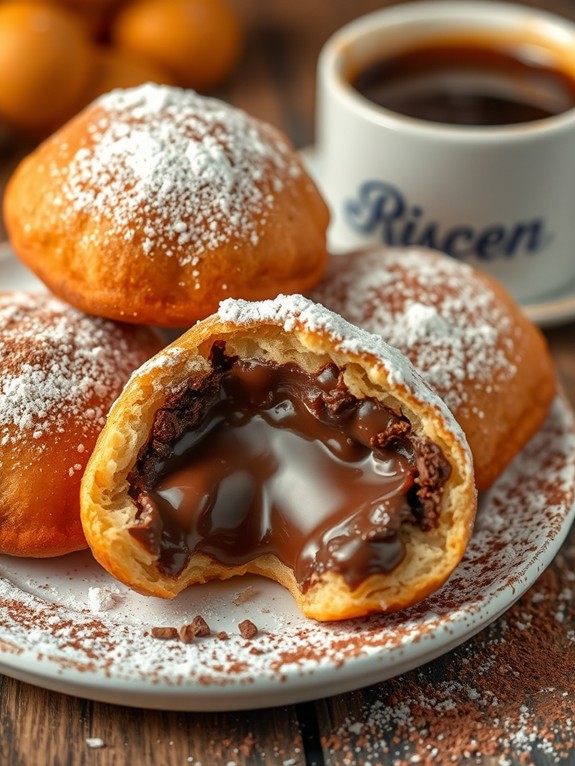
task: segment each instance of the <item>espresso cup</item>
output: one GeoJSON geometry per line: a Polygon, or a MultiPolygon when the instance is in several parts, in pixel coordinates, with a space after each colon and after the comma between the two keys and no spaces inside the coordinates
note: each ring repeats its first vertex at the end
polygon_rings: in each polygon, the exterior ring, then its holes
{"type": "Polygon", "coordinates": [[[318,66],[316,173],[333,214],[329,240],[337,251],[379,244],[433,247],[484,271],[501,281],[520,303],[541,302],[575,280],[575,95],[559,113],[509,124],[477,125],[450,124],[406,115],[372,101],[353,86],[358,74],[375,64],[429,46],[477,44],[510,52],[509,56],[534,56],[575,88],[575,24],[550,14],[511,4],[492,2],[445,2],[432,0],[387,8],[354,21],[335,34],[323,47],[318,66]]]}

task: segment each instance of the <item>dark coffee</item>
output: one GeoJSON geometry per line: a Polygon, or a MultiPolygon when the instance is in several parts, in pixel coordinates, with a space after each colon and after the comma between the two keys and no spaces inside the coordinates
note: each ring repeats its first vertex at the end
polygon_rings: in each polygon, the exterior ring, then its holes
{"type": "Polygon", "coordinates": [[[422,120],[456,125],[489,126],[523,123],[538,120],[565,112],[575,106],[575,80],[558,66],[535,55],[530,47],[503,50],[485,42],[461,43],[448,41],[443,43],[428,44],[373,63],[352,79],[353,86],[367,99],[394,112],[422,120]]]}

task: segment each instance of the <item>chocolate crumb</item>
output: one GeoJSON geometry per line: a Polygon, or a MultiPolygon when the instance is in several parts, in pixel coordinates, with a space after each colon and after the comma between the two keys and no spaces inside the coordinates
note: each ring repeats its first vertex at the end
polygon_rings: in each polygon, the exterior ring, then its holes
{"type": "Polygon", "coordinates": [[[228,639],[228,635],[226,631],[221,631],[217,633],[216,638],[219,640],[226,640],[228,639]]]}
{"type": "Polygon", "coordinates": [[[417,473],[415,483],[418,488],[416,493],[419,504],[417,516],[419,525],[422,531],[428,531],[437,527],[442,488],[450,476],[451,468],[438,445],[425,438],[414,438],[413,443],[417,445],[415,453],[416,457],[417,473]]]}
{"type": "Polygon", "coordinates": [[[196,630],[192,624],[187,624],[179,627],[179,636],[182,642],[187,644],[192,643],[196,636],[196,630]]]}
{"type": "Polygon", "coordinates": [[[210,635],[211,631],[205,619],[201,615],[197,615],[192,621],[188,627],[193,630],[195,637],[205,637],[210,635]]]}
{"type": "Polygon", "coordinates": [[[373,448],[380,449],[385,449],[391,444],[407,437],[411,429],[410,423],[406,420],[400,420],[400,421],[393,423],[383,432],[382,432],[370,438],[370,443],[373,448]]]}
{"type": "Polygon", "coordinates": [[[246,619],[239,624],[239,630],[242,637],[246,639],[250,639],[256,636],[258,632],[258,629],[254,623],[250,620],[246,619]]]}
{"type": "Polygon", "coordinates": [[[177,628],[173,627],[153,627],[151,630],[151,635],[153,638],[165,640],[172,639],[177,639],[179,634],[177,628]]]}

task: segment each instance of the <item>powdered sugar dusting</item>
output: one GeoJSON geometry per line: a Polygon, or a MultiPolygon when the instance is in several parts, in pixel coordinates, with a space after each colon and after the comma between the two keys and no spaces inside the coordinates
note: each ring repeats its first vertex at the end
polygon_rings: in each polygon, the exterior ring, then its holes
{"type": "MultiPolygon", "coordinates": [[[[489,492],[482,496],[476,529],[463,561],[447,584],[426,601],[400,613],[344,622],[319,624],[298,616],[287,593],[282,601],[278,586],[262,581],[252,599],[238,607],[233,602],[239,582],[214,583],[189,589],[172,602],[149,599],[120,588],[126,599],[110,610],[96,616],[76,605],[77,598],[67,604],[63,595],[70,586],[70,575],[64,571],[53,589],[53,601],[39,583],[49,578],[50,567],[63,567],[63,561],[29,563],[0,556],[0,656],[5,670],[34,667],[39,676],[56,677],[63,666],[68,677],[85,686],[81,694],[140,705],[147,702],[180,709],[215,709],[295,702],[311,692],[318,697],[358,683],[376,682],[429,659],[430,654],[474,632],[514,601],[547,565],[566,533],[572,517],[575,486],[575,427],[572,413],[563,401],[557,398],[545,426],[489,492]],[[152,625],[180,625],[202,612],[212,629],[212,635],[187,644],[176,639],[163,641],[150,637],[152,625]],[[240,635],[237,624],[247,616],[258,626],[258,635],[248,641],[240,635]],[[229,633],[225,641],[215,638],[220,629],[229,633]],[[124,609],[129,601],[133,606],[131,617],[124,609]],[[34,565],[36,573],[34,579],[28,574],[34,565]]],[[[113,586],[113,581],[84,554],[75,554],[74,562],[86,561],[85,578],[92,587],[113,586]]]]}
{"type": "MultiPolygon", "coordinates": [[[[79,424],[80,440],[75,447],[75,458],[68,469],[70,475],[82,470],[87,458],[86,444],[92,445],[94,436],[103,425],[110,405],[131,373],[145,358],[144,352],[131,342],[123,329],[109,321],[87,316],[48,295],[17,293],[0,293],[0,365],[2,369],[0,384],[0,447],[9,449],[11,456],[24,438],[29,446],[27,453],[39,457],[46,448],[45,436],[57,443],[65,438],[69,423],[79,424]]],[[[2,453],[0,449],[0,466],[2,462],[2,453]]]]}
{"type": "Polygon", "coordinates": [[[86,738],[86,744],[89,748],[96,749],[105,747],[105,743],[103,739],[99,738],[92,737],[90,738],[86,738]]]}
{"type": "Polygon", "coordinates": [[[92,612],[97,613],[107,611],[114,608],[121,601],[123,597],[119,592],[118,588],[93,586],[88,589],[88,607],[92,612]]]}
{"type": "Polygon", "coordinates": [[[328,335],[336,348],[345,353],[366,354],[376,358],[386,371],[389,380],[396,384],[403,385],[420,401],[433,406],[460,441],[466,445],[466,441],[463,433],[444,403],[426,384],[410,362],[404,355],[384,341],[381,336],[370,333],[351,324],[340,316],[321,305],[300,295],[281,295],[272,300],[249,302],[244,300],[228,299],[221,302],[218,314],[223,321],[242,326],[249,326],[267,322],[281,326],[289,333],[298,325],[312,332],[320,330],[328,335]]]}
{"type": "Polygon", "coordinates": [[[327,277],[314,292],[312,297],[367,330],[381,334],[387,342],[406,353],[429,384],[437,389],[452,410],[464,415],[467,408],[481,417],[468,393],[474,389],[503,387],[516,373],[513,349],[521,339],[522,329],[514,325],[494,294],[484,286],[479,289],[470,266],[423,250],[401,250],[387,249],[370,251],[334,259],[327,277]]]}
{"type": "MultiPolygon", "coordinates": [[[[162,350],[162,352],[146,362],[137,370],[133,374],[131,378],[147,376],[155,371],[159,371],[168,372],[179,366],[185,366],[186,370],[191,373],[205,372],[210,369],[208,365],[199,360],[190,357],[189,353],[183,348],[175,346],[171,346],[162,350]]],[[[154,388],[161,391],[165,390],[165,382],[155,376],[152,382],[154,388]]]]}
{"type": "Polygon", "coordinates": [[[229,243],[231,237],[236,237],[257,244],[261,230],[274,207],[274,196],[303,173],[288,141],[271,127],[219,100],[203,97],[189,90],[149,84],[133,89],[111,91],[92,104],[94,116],[82,145],[69,162],[62,163],[57,155],[50,171],[62,188],[62,195],[54,201],[54,215],[66,218],[69,209],[102,219],[107,223],[103,233],[106,240],[133,242],[145,256],[152,258],[159,252],[195,272],[205,254],[229,243]]]}

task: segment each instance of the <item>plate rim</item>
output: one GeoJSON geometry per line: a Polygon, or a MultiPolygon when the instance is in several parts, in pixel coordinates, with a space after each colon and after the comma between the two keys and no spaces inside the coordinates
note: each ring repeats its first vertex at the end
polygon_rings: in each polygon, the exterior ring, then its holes
{"type": "Polygon", "coordinates": [[[351,691],[385,681],[414,669],[447,653],[471,638],[504,614],[531,587],[557,554],[568,534],[575,517],[575,499],[554,537],[536,559],[528,564],[519,579],[508,585],[480,613],[481,617],[470,624],[463,615],[439,627],[444,640],[439,642],[437,630],[423,634],[415,644],[419,650],[406,658],[406,650],[413,648],[413,644],[349,658],[339,667],[333,662],[306,672],[300,671],[284,678],[257,677],[250,686],[240,682],[221,685],[203,685],[194,681],[171,686],[139,679],[110,677],[99,668],[90,670],[61,666],[50,657],[38,658],[30,648],[16,653],[0,639],[0,673],[49,690],[102,702],[140,708],[193,712],[219,712],[258,709],[305,702],[351,691]],[[395,654],[391,664],[383,664],[391,653],[395,654]]]}

